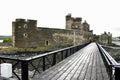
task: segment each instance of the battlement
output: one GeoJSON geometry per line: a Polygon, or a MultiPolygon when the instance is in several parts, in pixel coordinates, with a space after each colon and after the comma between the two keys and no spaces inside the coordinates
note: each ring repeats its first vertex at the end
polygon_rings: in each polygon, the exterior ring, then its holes
{"type": "Polygon", "coordinates": [[[69,15],[66,15],[66,20],[71,20],[71,14],[67,14],[69,15]]]}
{"type": "Polygon", "coordinates": [[[16,22],[26,22],[26,20],[24,19],[18,18],[20,19],[16,19],[16,22]]]}
{"type": "Polygon", "coordinates": [[[77,22],[81,22],[82,20],[83,19],[79,17],[77,18],[73,18],[73,21],[77,22]]]}
{"type": "Polygon", "coordinates": [[[66,15],[66,17],[71,17],[71,13],[67,14],[69,15],[66,15]]]}
{"type": "Polygon", "coordinates": [[[77,18],[71,17],[71,14],[67,14],[69,15],[66,15],[66,29],[80,29],[81,25],[82,19],[81,17],[75,17],[77,18]]]}
{"type": "Polygon", "coordinates": [[[29,23],[37,23],[37,20],[33,20],[29,19],[26,21],[29,23]]]}
{"type": "Polygon", "coordinates": [[[13,32],[15,32],[15,30],[18,31],[22,31],[31,29],[32,30],[36,29],[37,27],[37,20],[25,19],[20,19],[22,18],[18,19],[16,19],[13,23],[12,21],[13,32]]]}
{"type": "Polygon", "coordinates": [[[86,20],[82,23],[84,24],[88,24],[86,20]]]}
{"type": "Polygon", "coordinates": [[[37,23],[37,20],[27,19],[28,20],[25,19],[19,18],[14,21],[16,22],[22,22],[33,23],[37,23]]]}
{"type": "Polygon", "coordinates": [[[83,26],[87,27],[91,26],[87,23],[86,19],[82,24],[83,24],[83,26]]]}
{"type": "Polygon", "coordinates": [[[80,22],[82,21],[82,18],[80,17],[76,17],[78,18],[71,17],[71,14],[67,14],[69,15],[66,15],[66,20],[71,20],[77,22],[75,21],[80,22]]]}
{"type": "Polygon", "coordinates": [[[109,31],[108,33],[106,32],[105,32],[99,36],[99,40],[101,44],[108,45],[112,44],[112,35],[109,31]]]}

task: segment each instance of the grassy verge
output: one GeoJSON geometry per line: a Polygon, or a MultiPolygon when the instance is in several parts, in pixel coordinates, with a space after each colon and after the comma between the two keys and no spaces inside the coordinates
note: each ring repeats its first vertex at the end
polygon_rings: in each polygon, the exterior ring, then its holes
{"type": "Polygon", "coordinates": [[[54,50],[59,49],[54,47],[48,46],[43,46],[45,47],[41,47],[31,48],[12,48],[14,47],[6,48],[2,48],[0,49],[0,53],[15,52],[18,51],[43,51],[54,50]]]}

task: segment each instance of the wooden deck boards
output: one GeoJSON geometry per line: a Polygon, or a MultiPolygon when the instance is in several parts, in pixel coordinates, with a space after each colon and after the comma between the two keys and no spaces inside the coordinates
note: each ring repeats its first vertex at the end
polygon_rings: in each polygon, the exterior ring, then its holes
{"type": "Polygon", "coordinates": [[[42,73],[40,74],[42,75],[38,76],[40,77],[33,80],[109,80],[104,64],[99,51],[96,44],[94,43],[92,43],[90,44],[84,48],[80,50],[74,54],[57,64],[49,69],[42,73]]]}

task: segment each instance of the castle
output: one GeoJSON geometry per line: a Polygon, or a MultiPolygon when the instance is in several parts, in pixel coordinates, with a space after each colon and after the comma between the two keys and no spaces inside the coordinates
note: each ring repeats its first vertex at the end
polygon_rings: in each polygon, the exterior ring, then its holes
{"type": "Polygon", "coordinates": [[[103,44],[104,45],[111,45],[112,43],[112,35],[109,31],[108,33],[106,32],[105,32],[99,36],[99,43],[103,44]]]}
{"type": "Polygon", "coordinates": [[[66,29],[61,29],[49,28],[41,27],[37,27],[37,20],[27,20],[27,21],[24,19],[16,19],[16,21],[12,22],[12,31],[13,43],[13,47],[31,47],[48,46],[66,46],[77,45],[92,41],[93,39],[93,32],[94,31],[90,30],[90,26],[85,20],[82,24],[82,18],[77,17],[77,18],[72,17],[71,14],[67,14],[69,15],[66,15],[66,29]]]}

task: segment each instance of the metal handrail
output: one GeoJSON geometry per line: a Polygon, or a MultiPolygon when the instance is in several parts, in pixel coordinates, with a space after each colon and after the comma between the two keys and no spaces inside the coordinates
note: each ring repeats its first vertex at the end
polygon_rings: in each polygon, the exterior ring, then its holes
{"type": "MultiPolygon", "coordinates": [[[[10,60],[23,61],[28,61],[36,59],[47,55],[54,54],[59,52],[64,51],[68,49],[80,46],[81,45],[75,45],[77,46],[72,46],[65,48],[64,48],[50,52],[48,52],[46,53],[33,56],[27,58],[23,57],[16,57],[3,55],[0,55],[0,59],[6,59],[10,60]]],[[[86,46],[88,44],[90,43],[86,43],[86,46]]],[[[85,44],[81,44],[84,45],[85,45],[85,44]]],[[[33,51],[33,53],[34,53],[34,52],[33,51]]]]}
{"type": "Polygon", "coordinates": [[[85,44],[74,46],[69,47],[58,50],[52,51],[53,52],[48,52],[43,54],[35,55],[37,56],[32,56],[27,58],[21,57],[16,57],[8,56],[0,55],[0,59],[2,62],[6,62],[8,60],[16,61],[16,63],[14,63],[13,67],[16,67],[19,63],[21,65],[20,69],[21,67],[21,79],[13,70],[13,72],[18,79],[19,80],[28,80],[29,78],[29,73],[28,75],[29,71],[28,73],[29,69],[29,65],[31,65],[33,68],[34,66],[35,71],[39,72],[37,68],[39,67],[35,67],[34,64],[32,64],[32,61],[39,59],[43,59],[41,60],[42,62],[42,66],[43,72],[46,68],[46,63],[45,65],[46,61],[47,58],[50,54],[52,58],[51,66],[55,65],[57,63],[57,59],[56,58],[58,57],[56,57],[59,52],[60,54],[60,55],[62,59],[62,60],[72,54],[84,47],[90,43],[85,43],[85,44]]]}
{"type": "Polygon", "coordinates": [[[104,61],[104,63],[108,72],[108,74],[110,78],[110,80],[120,80],[120,75],[119,77],[120,71],[120,64],[107,52],[100,44],[96,43],[101,54],[104,61]]]}
{"type": "Polygon", "coordinates": [[[25,60],[29,61],[32,60],[45,56],[57,53],[63,51],[64,51],[71,48],[77,47],[78,45],[77,46],[73,46],[61,49],[50,52],[49,52],[42,54],[41,54],[27,58],[25,60]]]}

